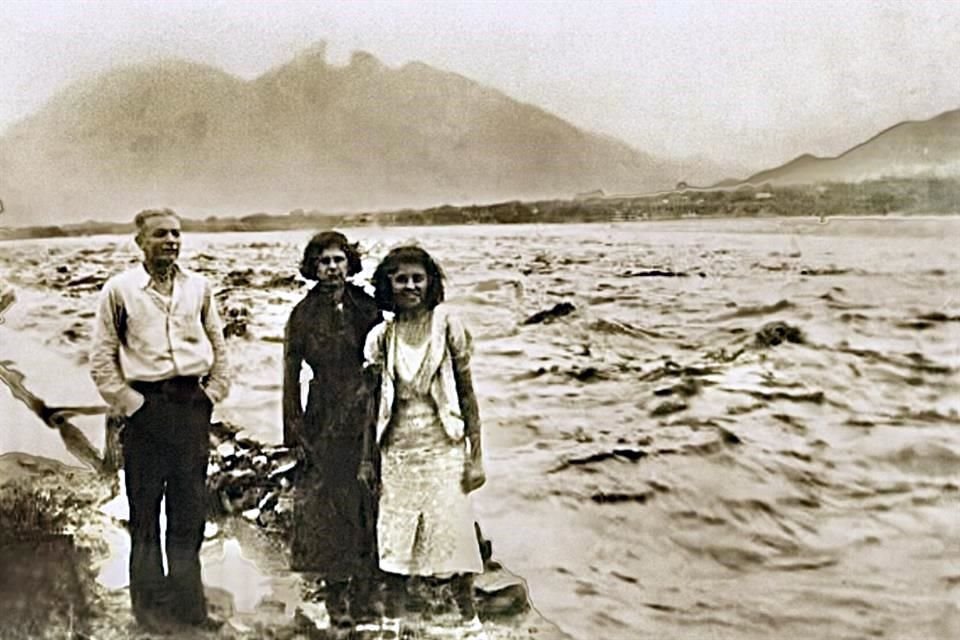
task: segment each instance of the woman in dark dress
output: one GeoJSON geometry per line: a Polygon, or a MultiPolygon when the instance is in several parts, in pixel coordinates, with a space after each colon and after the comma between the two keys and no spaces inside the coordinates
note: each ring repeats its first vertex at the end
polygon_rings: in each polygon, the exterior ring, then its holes
{"type": "Polygon", "coordinates": [[[377,564],[376,541],[376,501],[357,479],[358,466],[363,457],[364,429],[373,428],[363,381],[363,349],[367,332],[382,319],[373,298],[345,279],[361,271],[360,253],[342,234],[328,230],[314,236],[305,249],[299,272],[317,283],[292,310],[285,333],[283,397],[284,443],[299,450],[302,467],[295,488],[292,569],[314,573],[326,584],[326,607],[334,626],[345,627],[371,616],[370,595],[377,564]],[[305,411],[301,401],[300,372],[305,361],[313,371],[305,411]]]}

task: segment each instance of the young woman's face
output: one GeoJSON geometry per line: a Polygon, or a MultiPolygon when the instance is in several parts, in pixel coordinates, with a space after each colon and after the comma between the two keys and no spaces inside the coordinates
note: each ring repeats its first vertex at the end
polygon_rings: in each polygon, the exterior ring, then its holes
{"type": "Polygon", "coordinates": [[[396,271],[389,275],[395,307],[399,310],[407,311],[416,309],[424,304],[428,283],[428,276],[423,265],[418,263],[401,263],[396,271]]]}
{"type": "Polygon", "coordinates": [[[347,277],[348,267],[348,261],[346,253],[339,247],[331,246],[323,249],[316,259],[316,274],[318,282],[322,283],[333,284],[340,283],[347,277]]]}

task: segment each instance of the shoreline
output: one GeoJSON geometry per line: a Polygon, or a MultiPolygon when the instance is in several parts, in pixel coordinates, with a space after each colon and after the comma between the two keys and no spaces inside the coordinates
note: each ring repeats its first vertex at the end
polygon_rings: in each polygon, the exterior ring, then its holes
{"type": "MultiPolygon", "coordinates": [[[[286,227],[204,229],[200,228],[190,229],[190,233],[208,235],[301,232],[306,233],[321,228],[350,229],[388,229],[393,230],[416,229],[440,229],[480,227],[523,227],[527,226],[562,227],[577,225],[639,224],[655,226],[661,224],[732,223],[736,221],[813,223],[825,225],[831,222],[855,222],[862,221],[885,222],[903,222],[960,220],[960,210],[950,213],[939,213],[923,212],[914,213],[902,212],[886,214],[842,214],[821,216],[808,214],[795,215],[743,216],[689,216],[625,219],[551,221],[479,222],[423,224],[409,223],[383,224],[374,222],[355,224],[344,222],[286,227]]],[[[22,242],[60,240],[90,240],[128,236],[134,232],[131,224],[129,228],[107,231],[86,232],[69,229],[65,232],[48,235],[34,235],[31,227],[0,228],[0,246],[6,242],[18,241],[22,242]]]]}
{"type": "MultiPolygon", "coordinates": [[[[298,209],[285,213],[256,213],[227,217],[183,218],[184,231],[194,233],[279,231],[328,227],[354,228],[412,226],[455,226],[481,224],[561,224],[698,219],[835,218],[906,219],[950,217],[960,214],[960,179],[943,178],[913,179],[904,178],[851,183],[828,183],[809,185],[742,184],[735,187],[702,189],[686,187],[655,193],[527,201],[518,200],[468,205],[441,205],[431,208],[331,213],[298,209]]],[[[0,240],[127,234],[133,231],[132,222],[88,221],[80,223],[0,227],[0,240]]]]}

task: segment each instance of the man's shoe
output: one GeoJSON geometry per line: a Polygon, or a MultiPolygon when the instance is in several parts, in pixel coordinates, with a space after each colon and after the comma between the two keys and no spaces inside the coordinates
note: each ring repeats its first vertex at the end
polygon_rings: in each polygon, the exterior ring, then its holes
{"type": "Polygon", "coordinates": [[[380,637],[384,640],[398,640],[401,632],[401,619],[397,617],[383,617],[380,621],[379,627],[380,637]]]}
{"type": "Polygon", "coordinates": [[[378,634],[382,629],[379,621],[369,621],[365,622],[357,622],[354,626],[354,631],[359,634],[378,634]]]}
{"type": "Polygon", "coordinates": [[[462,632],[460,638],[472,640],[488,640],[488,636],[479,618],[475,615],[474,617],[468,620],[464,620],[461,628],[462,632]]]}

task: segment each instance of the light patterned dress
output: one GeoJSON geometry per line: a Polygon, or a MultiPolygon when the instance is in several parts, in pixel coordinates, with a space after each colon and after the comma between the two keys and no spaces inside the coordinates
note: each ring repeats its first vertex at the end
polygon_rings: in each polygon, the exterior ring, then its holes
{"type": "Polygon", "coordinates": [[[403,575],[442,576],[458,573],[481,573],[482,561],[476,537],[470,496],[464,493],[461,486],[466,454],[464,441],[453,441],[444,428],[428,388],[435,372],[423,370],[432,360],[428,351],[437,344],[429,339],[421,346],[406,345],[399,338],[392,341],[396,397],[391,418],[382,445],[382,483],[377,533],[381,570],[403,575]]]}

